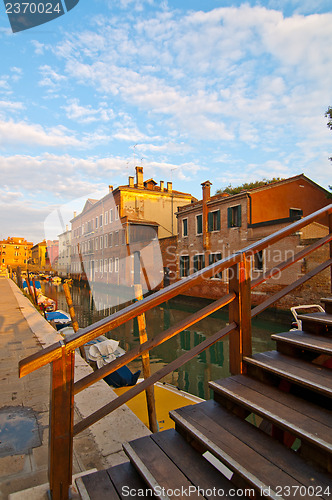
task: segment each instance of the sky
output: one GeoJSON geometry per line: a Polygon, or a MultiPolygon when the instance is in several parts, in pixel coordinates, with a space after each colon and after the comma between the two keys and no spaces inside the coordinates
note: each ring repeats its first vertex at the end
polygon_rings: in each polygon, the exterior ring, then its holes
{"type": "Polygon", "coordinates": [[[330,0],[269,0],[265,2],[228,0],[80,0],[76,6],[64,15],[40,26],[13,34],[2,1],[0,9],[0,237],[21,236],[35,243],[44,238],[44,221],[61,206],[81,202],[97,190],[128,183],[128,175],[134,175],[136,165],[143,166],[145,179],[172,181],[174,189],[190,193],[201,200],[201,182],[212,181],[212,193],[231,184],[235,186],[246,182],[275,177],[285,178],[303,173],[326,189],[331,182],[332,135],[324,115],[332,102],[332,12],[330,0]]]}

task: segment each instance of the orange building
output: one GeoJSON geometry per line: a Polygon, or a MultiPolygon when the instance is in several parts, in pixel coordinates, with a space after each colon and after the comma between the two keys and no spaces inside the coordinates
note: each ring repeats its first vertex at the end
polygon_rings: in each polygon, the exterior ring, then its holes
{"type": "Polygon", "coordinates": [[[28,258],[29,259],[31,255],[31,250],[33,243],[28,241],[23,238],[17,237],[9,237],[5,240],[0,241],[0,257],[1,269],[5,269],[10,268],[14,270],[18,267],[20,267],[23,269],[27,269],[28,258]]]}
{"type": "MultiPolygon", "coordinates": [[[[177,213],[178,221],[178,236],[176,245],[172,241],[172,247],[163,250],[164,265],[173,270],[171,281],[183,278],[231,254],[305,216],[331,203],[328,191],[301,174],[297,176],[232,195],[223,193],[211,196],[211,184],[208,180],[202,184],[202,200],[180,208],[177,213]]],[[[253,256],[252,268],[253,279],[296,253],[296,249],[306,244],[301,237],[301,233],[297,233],[253,256]]],[[[228,278],[227,273],[221,273],[210,280],[208,280],[191,290],[191,294],[205,297],[216,298],[227,289],[228,278]]],[[[282,272],[272,284],[276,286],[287,285],[301,275],[305,263],[299,262],[282,272]]],[[[326,218],[318,221],[325,229],[328,222],[326,218]]]]}

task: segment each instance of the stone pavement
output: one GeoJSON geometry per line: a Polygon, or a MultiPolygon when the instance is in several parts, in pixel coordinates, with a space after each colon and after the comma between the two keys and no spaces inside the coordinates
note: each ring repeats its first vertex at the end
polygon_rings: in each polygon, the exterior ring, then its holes
{"type": "MultiPolygon", "coordinates": [[[[1,384],[0,399],[0,500],[29,498],[29,500],[46,498],[48,475],[48,431],[50,384],[50,367],[46,366],[20,379],[18,377],[18,361],[60,339],[59,334],[51,327],[10,279],[0,276],[0,380],[1,384]],[[35,489],[25,493],[14,493],[45,484],[44,488],[35,489]]],[[[73,475],[94,468],[100,469],[121,463],[127,459],[122,450],[122,443],[151,433],[124,404],[123,406],[74,438],[73,475]]],[[[100,381],[75,396],[75,423],[116,397],[114,393],[104,381],[100,381]]],[[[89,374],[91,369],[80,356],[76,355],[75,366],[75,380],[89,374]]]]}

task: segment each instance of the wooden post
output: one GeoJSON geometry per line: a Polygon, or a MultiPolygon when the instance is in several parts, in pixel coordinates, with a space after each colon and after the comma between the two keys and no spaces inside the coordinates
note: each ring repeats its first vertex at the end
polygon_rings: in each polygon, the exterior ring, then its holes
{"type": "Polygon", "coordinates": [[[236,322],[238,327],[230,336],[229,344],[230,372],[233,374],[243,373],[243,356],[248,356],[252,354],[251,329],[251,285],[250,280],[251,264],[250,257],[243,256],[241,262],[229,268],[229,292],[234,292],[237,298],[229,305],[229,322],[236,322]]]}
{"type": "MultiPolygon", "coordinates": [[[[68,284],[64,282],[63,287],[69,311],[70,316],[72,321],[72,326],[74,330],[75,334],[79,329],[79,326],[77,321],[75,312],[68,284]]],[[[79,346],[81,356],[86,360],[85,349],[84,351],[84,346],[79,346]]]]}
{"type": "MultiPolygon", "coordinates": [[[[332,213],[328,215],[329,223],[329,233],[332,233],[332,213]]],[[[330,272],[330,284],[331,294],[332,292],[332,267],[331,265],[330,272]]],[[[330,249],[330,258],[332,258],[332,243],[331,241],[329,245],[330,249]]]]}
{"type": "Polygon", "coordinates": [[[17,282],[17,284],[21,290],[23,287],[22,281],[21,268],[19,265],[16,270],[17,282]]]}
{"type": "Polygon", "coordinates": [[[75,351],[66,354],[64,343],[62,358],[53,361],[52,366],[51,398],[49,434],[49,475],[50,491],[52,500],[69,500],[69,488],[72,482],[73,437],[74,399],[73,385],[74,379],[74,373],[75,351]]]}
{"type": "Polygon", "coordinates": [[[26,279],[28,290],[33,302],[37,305],[37,302],[35,300],[34,293],[33,295],[32,289],[30,285],[30,279],[29,272],[27,272],[27,279],[26,279]]]}
{"type": "MultiPolygon", "coordinates": [[[[146,389],[146,395],[148,414],[149,421],[149,425],[151,432],[158,432],[158,425],[156,413],[154,391],[154,386],[152,385],[146,389]]],[[[140,344],[144,343],[148,340],[146,330],[146,326],[145,315],[144,313],[137,316],[137,320],[138,324],[140,344]]],[[[142,360],[144,380],[151,376],[151,372],[149,354],[147,351],[146,353],[142,354],[142,360]]],[[[143,300],[142,288],[141,284],[135,284],[134,288],[136,300],[143,300]]]]}
{"type": "Polygon", "coordinates": [[[38,297],[35,283],[35,279],[33,276],[32,281],[33,287],[35,300],[36,304],[37,306],[38,304],[38,297]]]}

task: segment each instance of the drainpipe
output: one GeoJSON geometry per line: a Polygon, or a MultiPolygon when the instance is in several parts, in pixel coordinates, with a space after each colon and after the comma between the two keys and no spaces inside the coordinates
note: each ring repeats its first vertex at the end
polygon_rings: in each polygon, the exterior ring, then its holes
{"type": "Polygon", "coordinates": [[[203,243],[203,247],[205,255],[205,264],[208,265],[208,258],[210,247],[210,235],[208,231],[208,209],[207,204],[210,199],[210,186],[213,184],[209,181],[206,181],[200,185],[202,185],[202,209],[203,213],[202,218],[203,243]]]}

